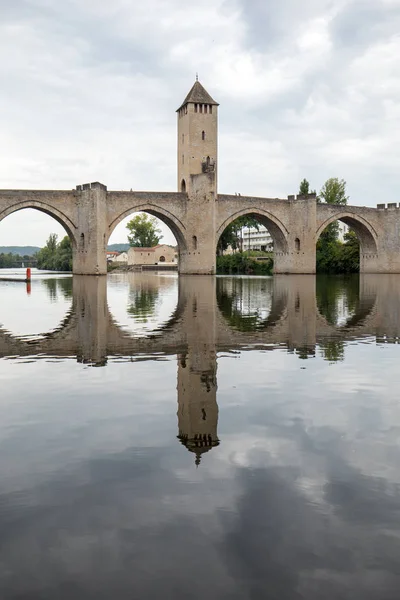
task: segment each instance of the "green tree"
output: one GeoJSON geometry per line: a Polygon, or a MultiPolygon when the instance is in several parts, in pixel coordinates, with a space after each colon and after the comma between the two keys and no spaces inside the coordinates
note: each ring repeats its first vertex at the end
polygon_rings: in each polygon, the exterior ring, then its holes
{"type": "MultiPolygon", "coordinates": [[[[359,265],[359,245],[358,240],[354,232],[345,240],[345,245],[338,240],[339,224],[337,221],[327,226],[320,236],[316,246],[317,262],[317,273],[349,273],[358,271],[359,265]]],[[[343,179],[331,178],[326,181],[322,187],[318,201],[331,204],[346,205],[348,200],[346,193],[346,183],[343,179]]]]}
{"type": "Polygon", "coordinates": [[[38,269],[64,271],[72,271],[72,245],[69,237],[65,236],[61,242],[57,243],[57,234],[50,234],[45,246],[36,255],[38,269]]]}
{"type": "Polygon", "coordinates": [[[346,184],[345,180],[336,178],[329,178],[324,184],[320,192],[320,201],[330,204],[346,205],[348,200],[348,196],[346,194],[346,184]]]}
{"type": "Polygon", "coordinates": [[[316,191],[314,190],[310,190],[310,185],[307,179],[305,177],[300,183],[299,190],[298,194],[301,195],[316,194],[316,191]]]}
{"type": "Polygon", "coordinates": [[[150,217],[144,213],[139,213],[128,222],[126,227],[129,230],[128,239],[130,246],[139,247],[153,247],[158,244],[162,237],[161,229],[158,228],[158,220],[154,217],[150,217]]]}

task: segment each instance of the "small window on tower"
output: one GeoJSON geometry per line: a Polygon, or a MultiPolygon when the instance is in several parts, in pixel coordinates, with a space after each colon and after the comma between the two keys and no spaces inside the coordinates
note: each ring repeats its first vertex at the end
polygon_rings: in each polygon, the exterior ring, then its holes
{"type": "Polygon", "coordinates": [[[204,113],[207,114],[207,105],[204,105],[204,113]]]}
{"type": "Polygon", "coordinates": [[[195,103],[194,108],[194,112],[197,113],[198,111],[198,105],[199,104],[195,103]]]}
{"type": "Polygon", "coordinates": [[[184,144],[184,134],[182,134],[182,144],[184,144]]]}
{"type": "Polygon", "coordinates": [[[202,113],[202,111],[203,105],[201,104],[199,104],[199,112],[202,113]]]}
{"type": "Polygon", "coordinates": [[[182,164],[184,164],[184,156],[182,153],[182,164]]]}
{"type": "Polygon", "coordinates": [[[212,105],[210,105],[209,108],[209,113],[212,114],[212,105]]]}
{"type": "Polygon", "coordinates": [[[205,138],[205,132],[203,129],[202,134],[202,139],[204,142],[205,138]]]}

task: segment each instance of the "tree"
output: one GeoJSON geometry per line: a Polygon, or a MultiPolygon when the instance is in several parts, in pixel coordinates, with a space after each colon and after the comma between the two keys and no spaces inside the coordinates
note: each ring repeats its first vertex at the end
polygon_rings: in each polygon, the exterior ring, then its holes
{"type": "Polygon", "coordinates": [[[157,227],[158,223],[157,219],[154,217],[150,217],[144,213],[139,213],[128,222],[126,226],[130,233],[128,236],[128,241],[131,247],[153,247],[157,245],[163,236],[161,230],[157,227]]]}
{"type": "Polygon", "coordinates": [[[314,190],[310,190],[310,185],[307,179],[305,177],[300,183],[299,190],[298,194],[303,196],[311,194],[316,194],[316,191],[314,190]]]}
{"type": "Polygon", "coordinates": [[[301,182],[299,188],[299,195],[307,195],[310,193],[309,190],[310,185],[307,179],[304,178],[301,182]]]}
{"type": "Polygon", "coordinates": [[[331,204],[346,205],[348,200],[348,196],[346,196],[346,184],[345,180],[336,178],[329,178],[324,184],[320,192],[320,200],[326,203],[331,204]]]}
{"type": "Polygon", "coordinates": [[[57,243],[57,234],[50,234],[45,247],[36,253],[37,265],[39,269],[63,271],[72,271],[72,245],[69,237],[65,236],[61,242],[57,243]]]}

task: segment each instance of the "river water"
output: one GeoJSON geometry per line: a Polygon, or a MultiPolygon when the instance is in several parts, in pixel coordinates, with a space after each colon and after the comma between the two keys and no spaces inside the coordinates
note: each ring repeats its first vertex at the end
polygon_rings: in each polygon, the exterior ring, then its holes
{"type": "Polygon", "coordinates": [[[348,278],[316,278],[312,276],[277,276],[273,278],[197,277],[140,273],[107,277],[36,277],[29,286],[22,282],[0,282],[0,598],[5,599],[97,599],[170,598],[231,600],[252,599],[396,599],[400,588],[400,345],[400,276],[364,276],[348,278]]]}

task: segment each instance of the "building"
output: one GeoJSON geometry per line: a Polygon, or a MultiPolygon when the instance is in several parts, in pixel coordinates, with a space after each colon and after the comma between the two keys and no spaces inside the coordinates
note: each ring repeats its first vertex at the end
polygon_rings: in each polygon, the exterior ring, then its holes
{"type": "Polygon", "coordinates": [[[258,230],[255,228],[242,228],[243,251],[253,250],[266,251],[273,251],[273,241],[271,236],[267,229],[264,226],[260,225],[258,230]]]}
{"type": "Polygon", "coordinates": [[[219,105],[208,93],[197,79],[185,99],[177,111],[178,119],[178,191],[191,193],[192,182],[191,175],[209,172],[213,172],[215,176],[215,187],[217,180],[217,110],[219,105]]]}
{"type": "Polygon", "coordinates": [[[107,251],[106,254],[107,258],[107,262],[110,262],[115,260],[119,254],[119,252],[115,251],[107,251]]]}
{"type": "Polygon", "coordinates": [[[154,247],[131,247],[128,251],[128,265],[146,265],[169,264],[176,264],[176,255],[174,247],[164,244],[160,244],[154,247]]]}

